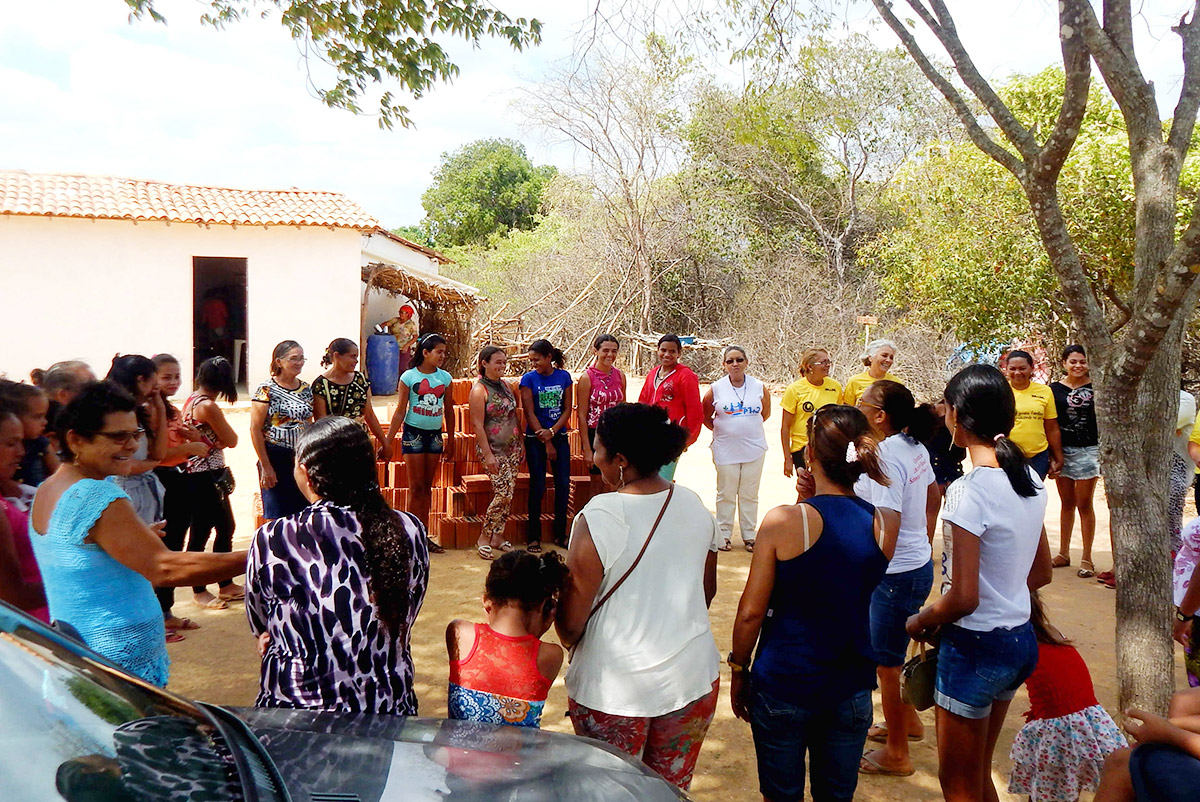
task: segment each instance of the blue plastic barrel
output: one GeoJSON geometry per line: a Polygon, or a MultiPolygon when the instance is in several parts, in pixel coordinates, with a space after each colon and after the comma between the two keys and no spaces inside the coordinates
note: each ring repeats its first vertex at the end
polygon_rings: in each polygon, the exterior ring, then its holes
{"type": "Polygon", "coordinates": [[[366,370],[370,383],[372,396],[384,396],[396,394],[399,380],[399,346],[395,338],[389,334],[372,334],[367,340],[366,361],[366,370]]]}

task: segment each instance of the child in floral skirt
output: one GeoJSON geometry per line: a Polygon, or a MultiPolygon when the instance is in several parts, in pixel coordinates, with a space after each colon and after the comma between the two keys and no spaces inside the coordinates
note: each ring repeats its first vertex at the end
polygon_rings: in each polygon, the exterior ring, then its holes
{"type": "Polygon", "coordinates": [[[540,720],[548,692],[561,667],[564,655],[561,646],[539,640],[554,622],[557,599],[569,573],[560,554],[552,551],[538,555],[519,550],[505,553],[491,565],[485,584],[483,603],[488,623],[452,620],[446,634],[450,671],[448,710],[451,719],[539,728],[540,720]]]}
{"type": "Polygon", "coordinates": [[[1097,703],[1089,670],[1079,653],[1047,620],[1038,593],[1032,593],[1031,622],[1038,641],[1039,657],[1036,669],[1026,682],[1031,708],[1025,715],[1026,723],[1016,736],[1010,754],[1014,764],[1008,789],[1012,793],[1028,795],[1033,802],[1075,802],[1083,789],[1094,791],[1098,786],[1104,760],[1112,752],[1128,745],[1112,717],[1097,703]]]}

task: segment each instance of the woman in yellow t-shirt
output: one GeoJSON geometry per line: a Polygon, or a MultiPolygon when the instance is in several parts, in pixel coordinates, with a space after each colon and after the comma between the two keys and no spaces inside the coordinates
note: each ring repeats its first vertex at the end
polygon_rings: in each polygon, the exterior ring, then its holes
{"type": "Polygon", "coordinates": [[[810,348],[802,354],[800,364],[801,378],[792,384],[785,390],[781,404],[783,410],[781,432],[784,454],[784,476],[791,478],[795,468],[804,468],[804,461],[801,453],[808,440],[808,421],[817,410],[827,405],[839,403],[842,391],[840,383],[828,377],[832,362],[828,352],[821,348],[810,348]]]}
{"type": "Polygon", "coordinates": [[[867,387],[879,380],[888,380],[903,384],[902,380],[888,372],[894,361],[897,351],[895,343],[886,339],[876,339],[867,344],[861,357],[862,364],[868,369],[848,379],[843,391],[841,403],[855,407],[867,387]]]}
{"type": "Polygon", "coordinates": [[[1030,464],[1043,480],[1048,476],[1056,477],[1063,464],[1063,454],[1055,400],[1052,390],[1046,385],[1032,381],[1033,359],[1026,351],[1014,350],[1007,355],[1006,372],[1016,403],[1016,420],[1009,438],[1021,448],[1030,464]]]}

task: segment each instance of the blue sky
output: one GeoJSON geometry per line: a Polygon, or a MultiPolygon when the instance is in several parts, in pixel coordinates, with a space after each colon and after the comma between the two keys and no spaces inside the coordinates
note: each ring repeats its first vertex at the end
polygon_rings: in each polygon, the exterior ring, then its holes
{"type": "MultiPolygon", "coordinates": [[[[415,128],[380,131],[374,119],[326,108],[308,92],[297,48],[277,20],[250,20],[218,32],[198,25],[202,6],[194,0],[158,0],[170,24],[130,23],[122,0],[57,0],[51,3],[9,3],[0,26],[0,168],[118,175],[185,183],[264,188],[296,187],[344,192],[389,226],[416,223],[423,215],[419,201],[441,153],[482,137],[510,137],[524,142],[535,160],[573,169],[574,153],[521,126],[519,113],[509,107],[516,88],[539,79],[548,65],[569,55],[575,30],[595,4],[584,0],[496,0],[509,16],[537,17],[544,23],[542,46],[519,54],[497,41],[475,49],[457,41],[446,48],[463,71],[452,84],[440,86],[410,106],[415,128]]],[[[960,0],[951,3],[966,43],[987,75],[997,80],[1013,72],[1035,72],[1057,58],[1055,4],[1046,0],[960,0]]],[[[1169,109],[1178,93],[1179,41],[1167,28],[1189,4],[1180,0],[1146,0],[1138,21],[1140,55],[1146,72],[1156,81],[1161,105],[1169,109]]],[[[894,43],[889,30],[871,34],[881,43],[894,43]]],[[[863,12],[852,17],[852,27],[866,28],[863,12]]]]}

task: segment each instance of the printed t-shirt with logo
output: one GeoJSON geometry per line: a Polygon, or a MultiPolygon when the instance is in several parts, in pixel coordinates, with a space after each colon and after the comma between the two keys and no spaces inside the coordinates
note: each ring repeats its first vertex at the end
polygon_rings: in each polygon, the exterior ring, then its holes
{"type": "Polygon", "coordinates": [[[807,444],[807,431],[808,419],[818,410],[826,405],[839,403],[842,391],[840,383],[826,376],[821,385],[815,386],[804,377],[789,385],[785,391],[781,402],[783,409],[794,416],[790,435],[791,451],[796,453],[807,444]]]}
{"type": "MultiPolygon", "coordinates": [[[[557,367],[550,375],[544,375],[532,370],[522,376],[520,385],[530,389],[533,396],[536,417],[542,428],[550,429],[562,415],[566,389],[572,386],[573,381],[569,372],[557,367]]],[[[527,415],[527,431],[532,434],[536,431],[527,415]]]]}
{"type": "Polygon", "coordinates": [[[1091,447],[1098,445],[1098,436],[1093,385],[1089,383],[1073,389],[1062,382],[1054,382],[1049,386],[1054,394],[1063,447],[1091,447]]]}
{"type": "Polygon", "coordinates": [[[1016,419],[1010,437],[1022,450],[1026,458],[1030,458],[1046,450],[1049,446],[1045,431],[1044,420],[1057,420],[1057,410],[1053,392],[1048,386],[1032,381],[1029,386],[1023,390],[1012,389],[1016,404],[1016,419]]]}
{"type": "Polygon", "coordinates": [[[877,381],[888,380],[903,384],[902,379],[886,372],[884,377],[877,379],[871,376],[869,372],[865,371],[848,379],[842,393],[841,403],[852,406],[856,405],[866,388],[877,381]]]}
{"type": "Polygon", "coordinates": [[[416,368],[411,368],[403,373],[399,380],[409,389],[409,404],[404,420],[404,425],[425,430],[441,430],[444,412],[444,404],[452,382],[452,377],[446,370],[438,369],[431,373],[425,373],[416,368]]]}

